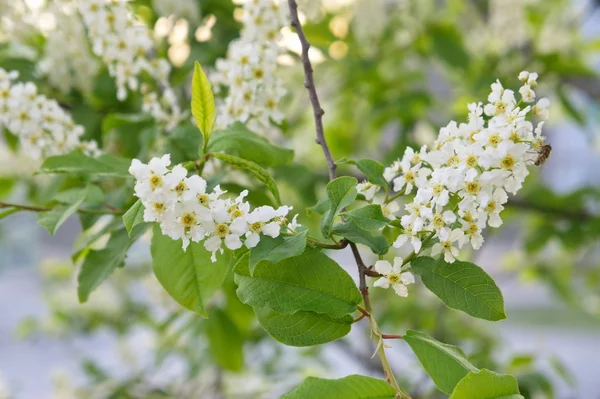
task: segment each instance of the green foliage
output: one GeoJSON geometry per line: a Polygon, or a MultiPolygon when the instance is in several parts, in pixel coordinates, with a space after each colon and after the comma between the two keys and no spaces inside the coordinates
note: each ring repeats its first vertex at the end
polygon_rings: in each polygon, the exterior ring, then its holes
{"type": "Polygon", "coordinates": [[[437,260],[427,257],[419,257],[411,262],[412,270],[420,276],[425,286],[442,300],[448,307],[463,311],[474,317],[492,321],[502,320],[506,318],[502,293],[493,280],[483,269],[473,263],[457,261],[449,264],[442,259],[437,260]]]}
{"type": "Polygon", "coordinates": [[[485,369],[475,372],[471,371],[462,379],[456,385],[449,399],[525,399],[520,394],[517,379],[509,375],[501,375],[485,369]]]}
{"type": "Polygon", "coordinates": [[[191,111],[196,123],[202,134],[205,143],[208,143],[213,130],[213,126],[215,119],[215,106],[213,94],[210,82],[199,63],[195,62],[194,73],[192,80],[192,94],[191,111]]]}
{"type": "Polygon", "coordinates": [[[468,68],[470,62],[469,55],[466,50],[460,34],[455,27],[451,25],[434,24],[429,27],[428,32],[431,38],[434,52],[435,55],[439,57],[450,66],[462,70],[464,70],[468,68]]]}
{"type": "Polygon", "coordinates": [[[281,397],[281,399],[386,399],[394,399],[396,396],[396,392],[392,386],[383,380],[377,379],[371,377],[356,375],[351,375],[340,379],[332,380],[310,377],[304,380],[300,385],[290,392],[281,397]]]}
{"type": "Polygon", "coordinates": [[[385,179],[383,176],[384,171],[384,167],[381,163],[371,159],[363,159],[356,161],[348,160],[344,159],[337,162],[339,164],[349,164],[356,165],[361,172],[366,176],[368,181],[374,184],[384,187],[389,187],[389,183],[385,179]]]}
{"type": "Polygon", "coordinates": [[[237,294],[241,301],[255,308],[268,308],[282,314],[290,314],[300,311],[307,311],[328,315],[334,318],[339,318],[356,310],[356,306],[361,302],[361,296],[352,279],[337,263],[317,249],[307,248],[301,255],[287,258],[275,264],[265,261],[257,263],[251,276],[249,268],[250,254],[243,256],[234,268],[235,276],[235,281],[238,285],[237,294]]]}
{"type": "Polygon", "coordinates": [[[88,193],[88,188],[86,187],[85,189],[73,191],[70,196],[69,200],[70,204],[62,206],[57,206],[47,211],[41,212],[37,215],[37,220],[38,224],[46,229],[50,235],[54,235],[62,224],[72,215],[77,212],[78,209],[85,199],[88,193]]]}
{"type": "Polygon", "coordinates": [[[80,302],[86,302],[91,292],[99,286],[102,282],[106,280],[115,269],[123,266],[128,251],[130,247],[145,231],[145,226],[142,225],[135,229],[130,237],[125,229],[121,229],[112,233],[110,238],[104,249],[90,251],[86,257],[81,267],[78,277],[78,296],[80,302]]]}
{"type": "Polygon", "coordinates": [[[242,370],[244,363],[243,343],[243,338],[239,330],[230,318],[227,313],[220,309],[212,309],[208,311],[209,320],[207,322],[207,334],[209,350],[216,364],[225,370],[236,372],[242,370]]]}
{"type": "Polygon", "coordinates": [[[389,245],[385,237],[380,234],[374,234],[359,227],[351,220],[348,220],[342,223],[338,223],[333,226],[333,233],[343,237],[355,243],[365,245],[367,246],[376,254],[382,255],[387,253],[389,249],[389,245]]]}
{"type": "Polygon", "coordinates": [[[275,166],[286,164],[292,161],[294,154],[293,150],[288,149],[276,146],[271,143],[265,138],[251,131],[243,124],[237,122],[223,130],[216,131],[212,137],[208,145],[208,151],[213,152],[224,152],[251,161],[264,167],[275,166]]]}
{"type": "Polygon", "coordinates": [[[356,179],[352,177],[340,177],[333,180],[327,184],[326,189],[328,197],[329,209],[323,214],[321,224],[321,229],[323,236],[327,238],[331,236],[333,221],[336,216],[347,206],[353,203],[357,195],[356,184],[358,183],[356,179]]]}
{"type": "Polygon", "coordinates": [[[143,223],[144,208],[142,204],[141,200],[138,199],[129,209],[122,217],[124,225],[126,229],[128,234],[131,236],[132,229],[139,224],[143,223]]]}
{"type": "Polygon", "coordinates": [[[355,209],[346,213],[347,216],[360,228],[364,230],[371,231],[380,230],[388,224],[388,219],[384,216],[380,205],[375,204],[371,204],[361,208],[355,209]]]}
{"type": "Polygon", "coordinates": [[[130,160],[114,156],[109,154],[105,154],[95,158],[86,155],[80,151],[74,151],[68,154],[50,157],[45,160],[41,167],[40,173],[69,173],[94,176],[103,177],[114,177],[125,178],[130,177],[128,170],[131,163],[130,160]]]}
{"type": "Polygon", "coordinates": [[[232,253],[228,250],[218,256],[216,262],[210,261],[211,254],[204,248],[203,243],[197,243],[191,242],[186,251],[182,249],[180,240],[175,241],[161,233],[160,228],[156,225],[153,232],[151,247],[153,270],[158,280],[171,297],[182,306],[203,316],[207,316],[205,308],[207,302],[221,286],[230,267],[232,253]]]}
{"type": "Polygon", "coordinates": [[[418,331],[408,330],[404,336],[404,339],[416,355],[426,371],[436,385],[439,390],[445,393],[450,394],[459,381],[469,373],[479,371],[467,359],[463,351],[459,348],[455,346],[442,343],[427,335],[418,331]]]}
{"type": "Polygon", "coordinates": [[[253,162],[231,155],[217,152],[218,153],[212,153],[214,157],[233,166],[233,167],[244,170],[249,172],[265,185],[273,195],[277,204],[281,203],[278,187],[274,179],[265,169],[253,162]]]}
{"type": "Polygon", "coordinates": [[[266,236],[261,238],[261,239],[257,246],[251,249],[249,257],[249,268],[250,274],[252,274],[255,266],[262,261],[266,261],[272,263],[277,263],[287,258],[299,256],[304,252],[306,245],[306,237],[308,230],[303,230],[292,236],[278,236],[277,238],[273,238],[266,236]]]}
{"type": "Polygon", "coordinates": [[[301,311],[291,314],[281,314],[268,308],[254,308],[258,321],[268,334],[281,343],[291,346],[301,347],[319,345],[336,340],[346,335],[350,332],[353,320],[351,316],[347,315],[339,318],[333,318],[324,314],[319,314],[312,312],[301,311]]]}

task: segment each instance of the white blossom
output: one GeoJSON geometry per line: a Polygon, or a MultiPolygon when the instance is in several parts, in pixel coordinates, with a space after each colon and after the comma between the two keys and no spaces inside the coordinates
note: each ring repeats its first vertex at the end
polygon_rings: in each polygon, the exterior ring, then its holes
{"type": "Polygon", "coordinates": [[[374,283],[374,286],[382,288],[387,288],[391,287],[399,296],[406,297],[408,296],[408,292],[407,285],[415,283],[414,276],[409,272],[403,272],[402,269],[403,259],[399,257],[395,257],[393,266],[389,261],[384,260],[380,260],[375,263],[374,268],[376,272],[377,272],[384,276],[380,278],[374,283]]]}

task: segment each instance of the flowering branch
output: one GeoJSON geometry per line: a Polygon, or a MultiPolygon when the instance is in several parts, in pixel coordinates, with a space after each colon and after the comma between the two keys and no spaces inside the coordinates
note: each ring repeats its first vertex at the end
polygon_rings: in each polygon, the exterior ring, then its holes
{"type": "Polygon", "coordinates": [[[314,81],[312,65],[310,61],[309,54],[310,44],[306,38],[299,20],[298,13],[298,6],[295,0],[288,0],[290,10],[291,24],[295,29],[300,40],[302,48],[302,62],[304,70],[305,78],[304,86],[307,88],[312,106],[314,115],[316,132],[316,142],[321,146],[328,165],[329,175],[329,179],[332,180],[336,178],[336,165],[331,154],[325,138],[322,119],[324,112],[320,104],[314,81]]]}

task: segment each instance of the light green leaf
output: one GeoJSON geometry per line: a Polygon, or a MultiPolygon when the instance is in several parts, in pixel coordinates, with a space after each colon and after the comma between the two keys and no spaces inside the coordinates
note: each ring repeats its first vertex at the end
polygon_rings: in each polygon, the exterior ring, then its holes
{"type": "Polygon", "coordinates": [[[144,207],[142,204],[141,200],[138,199],[123,216],[123,223],[126,228],[129,235],[130,235],[133,228],[139,224],[144,222],[143,217],[144,211],[144,207]]]}
{"type": "Polygon", "coordinates": [[[192,242],[184,253],[180,239],[176,241],[161,234],[160,228],[157,224],[153,231],[151,247],[153,270],[160,283],[175,301],[184,307],[206,317],[205,304],[220,287],[227,274],[231,260],[231,251],[227,250],[217,256],[217,261],[213,263],[210,258],[212,254],[204,248],[203,243],[196,243],[192,242]]]}
{"type": "Polygon", "coordinates": [[[300,311],[309,311],[328,315],[334,318],[341,317],[354,311],[361,300],[361,295],[350,275],[333,260],[320,251],[312,248],[307,248],[301,255],[283,260],[275,264],[264,261],[256,265],[252,277],[249,268],[249,254],[242,257],[234,269],[235,275],[235,281],[238,285],[237,294],[241,301],[256,308],[269,308],[279,313],[288,314],[300,311]]]}
{"type": "Polygon", "coordinates": [[[371,231],[380,230],[388,224],[388,219],[384,216],[380,205],[375,204],[371,204],[366,206],[347,212],[347,216],[349,216],[357,226],[365,230],[371,231]]]}
{"type": "Polygon", "coordinates": [[[396,396],[396,390],[389,384],[386,381],[370,377],[358,375],[351,375],[343,378],[332,380],[313,377],[306,378],[300,385],[290,392],[282,396],[280,399],[381,399],[394,399],[396,396]]]}
{"type": "Polygon", "coordinates": [[[209,351],[216,364],[222,368],[229,371],[240,371],[244,364],[243,339],[238,328],[224,311],[220,309],[213,309],[208,312],[209,316],[207,323],[207,334],[209,351]]]}
{"type": "Polygon", "coordinates": [[[358,161],[354,161],[345,159],[337,162],[338,163],[346,163],[356,165],[361,172],[365,175],[370,183],[385,187],[390,186],[383,176],[384,170],[384,166],[380,163],[374,160],[368,159],[362,159],[358,161]]]}
{"type": "Polygon", "coordinates": [[[372,233],[360,228],[351,220],[344,221],[346,222],[335,224],[333,228],[333,233],[343,237],[355,243],[368,246],[375,254],[386,254],[389,249],[389,245],[385,237],[381,235],[373,235],[372,233]]]}
{"type": "Polygon", "coordinates": [[[404,336],[404,339],[411,348],[418,358],[426,371],[440,391],[450,394],[458,382],[471,371],[475,372],[479,371],[467,359],[463,351],[459,348],[455,346],[442,343],[427,335],[418,331],[408,330],[404,336]]]}
{"type": "Polygon", "coordinates": [[[356,178],[346,176],[344,177],[340,177],[329,182],[326,187],[330,207],[328,211],[323,214],[321,224],[321,229],[324,237],[328,238],[331,236],[333,220],[345,207],[351,204],[356,199],[357,193],[356,186],[358,182],[356,178]]]}
{"type": "Polygon", "coordinates": [[[74,151],[65,155],[55,156],[47,158],[41,166],[40,173],[73,173],[93,176],[112,177],[118,177],[122,178],[131,177],[128,171],[131,162],[127,159],[114,156],[109,154],[105,154],[95,158],[87,156],[80,151],[74,151]]]}
{"type": "Polygon", "coordinates": [[[288,258],[298,256],[304,252],[306,245],[306,236],[308,231],[304,230],[293,236],[284,237],[280,235],[276,238],[272,238],[264,235],[257,246],[250,250],[249,266],[250,274],[252,274],[255,266],[262,261],[267,261],[271,263],[276,263],[288,258]]]}
{"type": "Polygon", "coordinates": [[[227,128],[214,133],[208,146],[208,151],[213,152],[225,152],[256,163],[265,167],[282,165],[291,162],[295,151],[288,149],[276,146],[271,143],[265,138],[251,131],[243,124],[237,122],[227,128]]]}
{"type": "Polygon", "coordinates": [[[70,199],[73,202],[69,205],[57,206],[50,210],[38,213],[37,218],[38,224],[46,229],[50,235],[54,235],[62,224],[79,209],[87,194],[88,190],[87,188],[74,192],[70,199]]]}
{"type": "Polygon", "coordinates": [[[469,372],[464,378],[459,381],[449,399],[521,399],[525,398],[519,392],[519,388],[517,379],[510,375],[501,375],[485,369],[475,372],[469,372]]]}
{"type": "Polygon", "coordinates": [[[104,202],[104,194],[101,188],[96,185],[92,184],[88,184],[87,187],[81,188],[74,188],[65,190],[57,194],[53,199],[58,202],[66,204],[70,204],[78,200],[81,196],[81,191],[86,190],[85,198],[83,202],[91,204],[98,204],[104,202]]]}
{"type": "Polygon", "coordinates": [[[313,212],[322,215],[328,211],[330,207],[329,199],[326,197],[322,197],[314,206],[307,208],[307,213],[309,214],[313,212]]]}
{"type": "Polygon", "coordinates": [[[203,136],[205,143],[208,143],[210,137],[213,129],[213,124],[215,120],[215,107],[213,94],[210,82],[203,70],[198,62],[196,62],[192,81],[192,92],[191,111],[197,125],[203,136]]]}
{"type": "Polygon", "coordinates": [[[427,257],[420,257],[411,262],[412,269],[415,273],[420,275],[422,280],[426,287],[440,298],[448,307],[463,311],[474,317],[492,321],[502,320],[506,318],[502,293],[493,280],[483,269],[473,263],[457,261],[453,263],[446,263],[443,259],[437,260],[427,257]]]}
{"type": "Polygon", "coordinates": [[[94,250],[89,252],[84,261],[78,276],[78,296],[81,303],[86,302],[91,292],[99,286],[118,267],[123,265],[128,251],[130,247],[145,231],[145,226],[139,226],[134,232],[130,238],[124,228],[113,232],[105,248],[101,250],[94,250]]]}
{"type": "Polygon", "coordinates": [[[353,319],[350,315],[339,318],[333,318],[327,315],[310,312],[301,311],[291,314],[281,314],[268,308],[254,308],[258,321],[268,334],[281,343],[291,346],[301,347],[319,345],[336,340],[346,335],[350,332],[353,319]]]}
{"type": "Polygon", "coordinates": [[[212,154],[214,157],[227,163],[236,168],[248,171],[252,174],[266,186],[273,195],[277,204],[281,203],[279,192],[278,188],[274,179],[265,169],[253,162],[231,155],[217,152],[212,154]]]}

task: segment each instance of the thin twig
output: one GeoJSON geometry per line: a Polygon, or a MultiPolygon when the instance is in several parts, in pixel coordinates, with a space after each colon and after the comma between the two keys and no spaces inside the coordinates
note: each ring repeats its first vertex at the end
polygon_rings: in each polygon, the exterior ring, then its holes
{"type": "MultiPolygon", "coordinates": [[[[4,202],[0,202],[0,208],[17,208],[21,210],[36,212],[45,212],[51,210],[55,208],[49,207],[43,207],[27,205],[8,203],[4,202]]],[[[123,215],[124,211],[116,209],[103,210],[83,209],[77,209],[78,213],[90,214],[103,215],[108,214],[119,215],[123,215]]]]}
{"type": "Polygon", "coordinates": [[[309,55],[310,44],[305,35],[298,17],[298,6],[295,0],[288,0],[290,10],[291,24],[295,29],[300,40],[302,48],[302,55],[301,55],[305,78],[304,86],[308,91],[313,110],[316,132],[316,142],[322,147],[323,153],[327,161],[330,181],[336,178],[336,166],[329,149],[325,137],[322,119],[324,111],[320,104],[314,81],[313,70],[309,55]]]}

